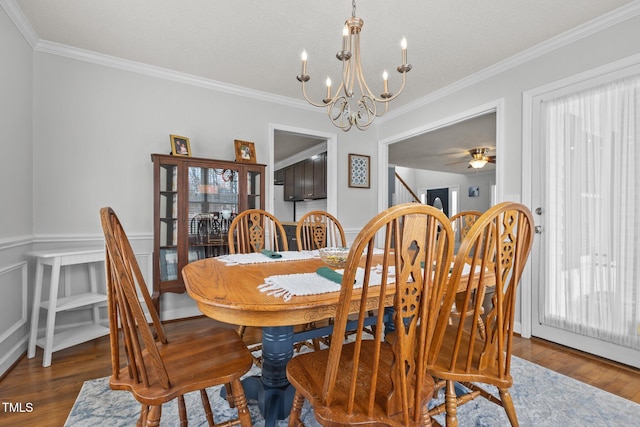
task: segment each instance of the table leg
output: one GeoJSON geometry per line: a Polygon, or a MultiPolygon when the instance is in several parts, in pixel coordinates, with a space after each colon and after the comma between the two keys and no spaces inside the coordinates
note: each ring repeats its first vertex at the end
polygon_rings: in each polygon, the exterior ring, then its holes
{"type": "Polygon", "coordinates": [[[395,331],[394,317],[395,313],[395,309],[392,307],[385,307],[384,310],[384,318],[385,334],[391,333],[395,331]]]}
{"type": "Polygon", "coordinates": [[[244,380],[243,384],[247,398],[258,401],[260,411],[264,418],[266,427],[275,426],[277,420],[282,420],[288,417],[295,391],[286,377],[286,364],[293,356],[293,340],[294,334],[292,326],[283,326],[281,327],[262,327],[262,374],[260,378],[251,377],[244,380]]]}
{"type": "Polygon", "coordinates": [[[61,261],[60,257],[55,257],[51,270],[50,296],[49,297],[47,317],[46,326],[45,341],[42,367],[47,367],[51,365],[54,332],[55,328],[55,322],[57,310],[57,306],[59,282],[60,275],[61,261]]]}
{"type": "Polygon", "coordinates": [[[30,359],[35,356],[38,331],[39,321],[39,314],[41,306],[41,299],[43,280],[43,272],[44,266],[42,262],[38,259],[36,267],[34,301],[32,308],[31,326],[27,357],[30,359]]]}
{"type": "MultiPolygon", "coordinates": [[[[90,292],[94,293],[98,293],[97,286],[97,282],[96,267],[95,263],[88,263],[89,277],[90,288],[90,292]]],[[[93,318],[93,324],[100,324],[100,315],[99,308],[100,310],[99,304],[93,304],[92,310],[93,318]]]]}

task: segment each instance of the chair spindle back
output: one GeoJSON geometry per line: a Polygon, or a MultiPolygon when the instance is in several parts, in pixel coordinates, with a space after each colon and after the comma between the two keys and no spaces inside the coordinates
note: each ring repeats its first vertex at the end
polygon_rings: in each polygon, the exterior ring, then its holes
{"type": "Polygon", "coordinates": [[[228,236],[230,254],[260,252],[265,249],[276,251],[289,251],[288,244],[283,226],[277,218],[271,214],[261,209],[249,209],[238,214],[234,219],[229,227],[228,236]]]}
{"type": "MultiPolygon", "coordinates": [[[[481,372],[488,367],[495,368],[499,379],[504,380],[509,376],[516,303],[516,291],[531,248],[533,237],[533,220],[529,209],[518,203],[505,202],[494,206],[482,215],[469,230],[464,238],[456,256],[450,280],[456,284],[466,275],[475,272],[464,293],[458,294],[458,311],[461,318],[455,329],[455,341],[452,348],[445,353],[450,357],[448,369],[452,372],[481,372]],[[491,310],[487,313],[485,322],[486,336],[484,340],[476,339],[482,313],[482,301],[487,289],[487,284],[494,281],[486,279],[495,274],[495,283],[491,310]],[[470,330],[465,324],[471,324],[470,330]]],[[[449,319],[444,309],[438,322],[439,331],[445,331],[442,327],[449,319]]],[[[447,295],[444,307],[451,307],[456,295],[447,295]]],[[[438,358],[439,347],[435,345],[432,349],[432,361],[438,358]]]]}
{"type": "Polygon", "coordinates": [[[112,363],[112,373],[114,378],[119,378],[124,372],[128,373],[130,379],[137,383],[143,383],[146,387],[157,386],[167,389],[172,386],[154,338],[154,331],[158,342],[167,345],[167,339],[156,310],[126,234],[115,212],[110,208],[101,208],[100,213],[106,248],[106,270],[112,363]],[[148,323],[140,300],[141,295],[151,319],[152,328],[148,323]],[[121,360],[121,342],[126,358],[121,360]],[[151,367],[144,361],[151,360],[151,367]]]}
{"type": "Polygon", "coordinates": [[[346,247],[346,240],[343,228],[337,219],[332,215],[327,212],[317,210],[311,211],[301,217],[296,228],[296,235],[298,250],[313,250],[326,247],[346,247]]]}
{"type": "Polygon", "coordinates": [[[352,366],[347,402],[338,402],[347,415],[356,412],[372,414],[376,403],[382,401],[388,417],[399,416],[404,420],[404,425],[415,425],[424,421],[424,410],[432,392],[433,380],[426,373],[427,356],[435,331],[435,326],[446,290],[448,274],[453,254],[453,232],[448,218],[439,210],[427,205],[409,203],[392,207],[373,218],[362,230],[353,243],[345,268],[323,389],[324,403],[331,407],[336,383],[341,382],[337,377],[340,365],[347,363],[352,366]],[[342,343],[351,306],[352,294],[361,292],[357,327],[354,334],[355,345],[347,358],[342,358],[342,343]],[[364,320],[373,308],[378,314],[372,351],[360,351],[369,338],[363,330],[364,320]],[[386,325],[395,330],[385,343],[382,313],[391,313],[386,325]],[[382,248],[382,261],[373,259],[376,246],[382,248]],[[375,271],[381,272],[380,284],[374,283],[375,271]],[[375,368],[370,370],[360,368],[361,363],[375,368]],[[390,287],[396,290],[387,296],[390,287]],[[383,368],[390,372],[379,372],[383,368]]]}

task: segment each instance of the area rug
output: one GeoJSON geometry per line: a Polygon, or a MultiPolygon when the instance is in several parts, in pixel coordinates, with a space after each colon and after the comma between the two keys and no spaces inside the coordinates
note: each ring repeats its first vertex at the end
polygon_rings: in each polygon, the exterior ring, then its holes
{"type": "MultiPolygon", "coordinates": [[[[521,426],[577,427],[592,426],[625,426],[640,425],[640,405],[513,356],[512,361],[512,372],[514,383],[511,392],[519,421],[521,426]]],[[[65,424],[66,427],[123,426],[134,426],[140,409],[139,405],[127,391],[111,391],[108,385],[108,377],[85,382],[65,424]]],[[[481,397],[458,408],[459,426],[508,426],[509,422],[502,408],[481,397]]],[[[190,426],[207,426],[198,392],[185,396],[190,426]]],[[[208,390],[216,422],[235,417],[235,410],[229,408],[219,394],[220,389],[216,387],[208,390]]],[[[176,401],[163,405],[161,426],[179,426],[176,401]]],[[[303,420],[307,427],[319,426],[309,405],[305,404],[303,411],[303,420]]],[[[264,422],[255,403],[249,402],[253,425],[262,427],[264,422]]],[[[444,414],[435,418],[444,426],[444,414]]],[[[249,374],[254,375],[259,374],[259,370],[255,366],[249,374]]],[[[278,427],[288,425],[285,420],[278,423],[278,427]]]]}

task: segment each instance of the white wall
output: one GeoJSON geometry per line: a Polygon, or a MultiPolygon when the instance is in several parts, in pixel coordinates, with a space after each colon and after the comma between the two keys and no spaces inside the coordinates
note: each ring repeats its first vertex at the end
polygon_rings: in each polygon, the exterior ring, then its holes
{"type": "Polygon", "coordinates": [[[0,373],[1,376],[25,350],[28,331],[28,283],[22,275],[27,270],[25,252],[30,249],[32,238],[32,206],[33,172],[31,159],[33,154],[32,139],[32,49],[13,24],[3,9],[0,7],[0,52],[2,52],[2,64],[0,68],[0,129],[2,133],[0,161],[0,373]]]}
{"type": "Polygon", "coordinates": [[[35,206],[34,229],[38,236],[72,233],[100,233],[97,211],[101,206],[112,205],[130,233],[152,234],[152,166],[150,153],[169,153],[169,134],[177,134],[189,137],[193,156],[231,160],[235,158],[233,140],[238,139],[256,142],[257,162],[267,163],[268,123],[276,119],[312,126],[317,116],[308,112],[263,103],[258,101],[47,54],[36,54],[34,82],[35,92],[35,153],[34,160],[36,187],[34,192],[35,206]]]}
{"type": "MultiPolygon", "coordinates": [[[[258,162],[268,163],[268,134],[270,122],[328,132],[335,132],[323,111],[309,111],[214,91],[45,53],[36,53],[34,63],[34,217],[33,221],[34,231],[39,242],[46,243],[70,239],[81,240],[99,239],[101,235],[98,213],[100,207],[110,205],[118,213],[130,237],[137,240],[142,252],[151,251],[152,231],[152,165],[149,154],[169,152],[169,134],[177,134],[189,137],[192,153],[196,157],[234,159],[234,138],[255,142],[258,162]]],[[[344,217],[345,227],[360,227],[375,213],[375,186],[369,190],[355,190],[353,195],[338,194],[338,214],[344,217]],[[353,214],[351,201],[357,201],[358,214],[353,214]]],[[[376,145],[371,133],[339,134],[338,165],[339,192],[346,190],[347,154],[351,152],[374,155],[376,145]]],[[[162,302],[163,318],[179,316],[184,307],[194,308],[191,314],[197,314],[194,303],[185,295],[165,295],[162,302]]],[[[267,189],[266,200],[272,196],[267,189]]]]}
{"type": "MultiPolygon", "coordinates": [[[[504,99],[504,128],[496,130],[503,133],[505,143],[497,153],[502,170],[502,176],[497,175],[497,184],[502,186],[501,192],[505,200],[528,202],[523,196],[528,194],[531,185],[530,176],[522,176],[522,96],[524,92],[629,56],[640,53],[640,16],[636,15],[605,29],[584,31],[575,41],[559,37],[555,42],[556,49],[549,53],[533,56],[530,61],[523,60],[519,65],[484,79],[470,79],[434,94],[400,112],[379,125],[379,140],[389,140],[430,123],[434,123],[500,99],[504,99]]],[[[530,288],[530,278],[525,276],[520,290],[530,288]]],[[[528,305],[530,301],[530,294],[521,295],[519,302],[528,305]]],[[[516,321],[521,322],[520,309],[516,313],[516,321]]],[[[499,63],[495,69],[501,69],[499,63]]]]}
{"type": "MultiPolygon", "coordinates": [[[[154,152],[167,153],[169,149],[169,134],[173,133],[189,137],[193,156],[234,160],[233,139],[255,141],[258,162],[268,163],[268,126],[271,122],[333,132],[333,128],[322,112],[308,111],[227,94],[43,53],[35,53],[34,88],[35,92],[34,127],[35,210],[34,229],[37,236],[54,236],[68,234],[100,233],[97,213],[100,206],[111,205],[118,212],[130,233],[152,233],[152,166],[149,155],[154,152]]],[[[372,134],[350,132],[339,136],[338,163],[340,190],[346,189],[347,153],[352,152],[374,155],[376,147],[372,134]]],[[[348,207],[354,199],[369,212],[375,212],[375,200],[371,200],[374,189],[339,196],[339,204],[348,207]]],[[[345,212],[349,224],[348,208],[345,212]]]]}
{"type": "Polygon", "coordinates": [[[403,167],[396,167],[396,171],[417,195],[421,189],[433,189],[457,186],[459,187],[459,197],[458,212],[466,210],[476,210],[482,212],[486,211],[490,207],[491,197],[491,185],[495,184],[495,172],[478,172],[467,175],[407,168],[403,167]],[[479,197],[469,197],[468,192],[469,186],[476,186],[480,189],[479,197]]]}
{"type": "Polygon", "coordinates": [[[12,236],[31,235],[32,231],[31,209],[32,205],[32,170],[31,166],[32,148],[31,116],[32,102],[32,51],[30,47],[2,9],[0,9],[0,51],[3,57],[0,75],[0,126],[2,132],[2,148],[0,158],[0,189],[2,196],[2,221],[0,221],[0,238],[12,236]]]}
{"type": "Polygon", "coordinates": [[[284,201],[284,185],[274,186],[274,214],[279,220],[284,222],[297,221],[305,214],[313,210],[327,210],[327,199],[307,200],[297,202],[293,202],[284,201]],[[294,203],[295,203],[295,219],[294,216],[294,203]]]}

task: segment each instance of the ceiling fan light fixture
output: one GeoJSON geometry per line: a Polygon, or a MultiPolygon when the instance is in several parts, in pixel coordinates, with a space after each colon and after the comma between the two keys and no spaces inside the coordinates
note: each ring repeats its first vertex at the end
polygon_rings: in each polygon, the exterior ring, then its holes
{"type": "Polygon", "coordinates": [[[479,159],[474,159],[469,162],[469,163],[472,168],[479,169],[483,167],[487,164],[488,160],[484,159],[485,158],[481,158],[479,159]]]}

